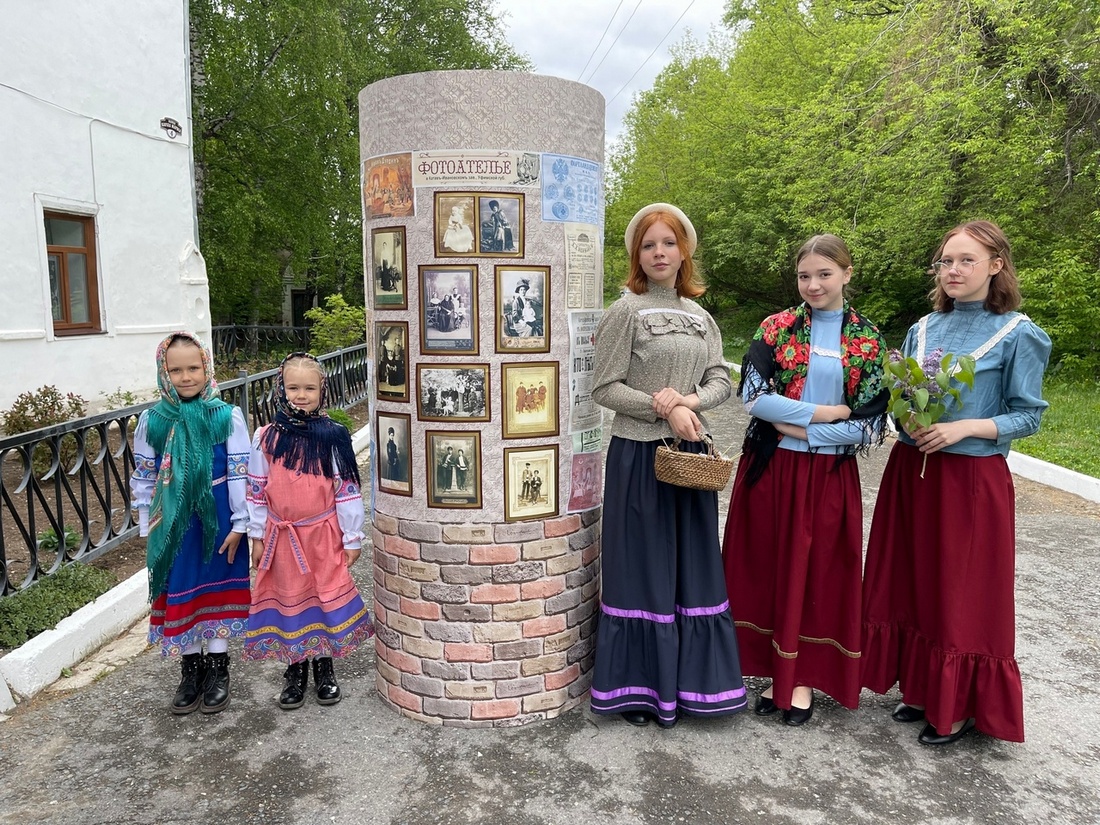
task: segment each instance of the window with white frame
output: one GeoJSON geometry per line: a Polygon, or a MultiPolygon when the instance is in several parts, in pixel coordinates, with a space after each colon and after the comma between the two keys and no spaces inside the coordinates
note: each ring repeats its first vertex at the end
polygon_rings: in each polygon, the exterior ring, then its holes
{"type": "Polygon", "coordinates": [[[55,335],[73,335],[101,332],[96,258],[95,218],[91,216],[49,211],[44,211],[44,217],[53,325],[55,335]]]}

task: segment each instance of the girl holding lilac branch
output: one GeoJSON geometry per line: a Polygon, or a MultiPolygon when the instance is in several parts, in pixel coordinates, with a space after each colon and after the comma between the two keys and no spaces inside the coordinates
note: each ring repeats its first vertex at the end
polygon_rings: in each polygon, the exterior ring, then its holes
{"type": "Polygon", "coordinates": [[[826,234],[809,238],[796,255],[798,289],[805,303],[764,319],[743,362],[739,392],[751,417],[731,498],[723,548],[725,572],[745,673],[773,679],[755,703],[756,715],[781,714],[787,725],[798,726],[812,718],[815,687],[851,709],[858,706],[862,553],[862,497],[855,453],[883,437],[888,392],[882,385],[885,344],[876,327],[846,303],[843,290],[853,274],[850,251],[839,237],[826,234]]]}
{"type": "Polygon", "coordinates": [[[901,352],[923,362],[933,350],[973,356],[973,385],[946,399],[942,418],[925,426],[910,419],[892,450],[879,491],[868,544],[863,613],[863,685],[883,694],[898,682],[903,697],[892,716],[898,722],[926,721],[917,740],[926,745],[949,745],[974,729],[1003,740],[1023,742],[1022,682],[1014,654],[1014,489],[1006,459],[1012,440],[1036,433],[1043,409],[1042,379],[1052,345],[1047,335],[1017,310],[1021,297],[1007,238],[997,224],[974,220],[955,227],[942,239],[934,257],[935,285],[931,295],[935,311],[910,328],[901,352]]]}

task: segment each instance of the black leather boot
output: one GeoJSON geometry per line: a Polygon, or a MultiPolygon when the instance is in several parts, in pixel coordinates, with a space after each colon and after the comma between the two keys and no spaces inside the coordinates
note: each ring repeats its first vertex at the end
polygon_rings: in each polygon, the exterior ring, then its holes
{"type": "Polygon", "coordinates": [[[201,711],[208,714],[220,712],[228,706],[230,693],[229,657],[228,652],[207,654],[206,674],[203,686],[203,693],[201,711]]]}
{"type": "Polygon", "coordinates": [[[289,710],[301,707],[305,700],[305,693],[308,681],[309,666],[308,659],[290,665],[284,673],[286,684],[279,698],[279,705],[282,709],[289,710]]]}
{"type": "Polygon", "coordinates": [[[185,715],[194,712],[200,705],[203,693],[202,688],[205,676],[205,665],[203,654],[199,653],[187,654],[182,657],[182,678],[172,703],[171,710],[174,715],[185,715]]]}
{"type": "Polygon", "coordinates": [[[329,657],[318,657],[313,660],[313,672],[318,705],[330,705],[339,702],[341,698],[341,692],[335,676],[333,659],[329,657]]]}

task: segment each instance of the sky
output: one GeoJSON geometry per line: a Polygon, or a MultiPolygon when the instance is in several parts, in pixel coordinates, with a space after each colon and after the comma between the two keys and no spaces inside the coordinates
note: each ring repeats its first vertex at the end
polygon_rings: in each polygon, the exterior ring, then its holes
{"type": "Polygon", "coordinates": [[[505,39],[532,60],[538,73],[584,82],[600,91],[607,101],[606,140],[610,145],[620,133],[623,117],[630,107],[634,93],[650,88],[656,76],[670,60],[670,47],[681,41],[688,29],[696,40],[705,42],[712,28],[720,26],[726,0],[496,0],[496,9],[504,13],[505,39]]]}

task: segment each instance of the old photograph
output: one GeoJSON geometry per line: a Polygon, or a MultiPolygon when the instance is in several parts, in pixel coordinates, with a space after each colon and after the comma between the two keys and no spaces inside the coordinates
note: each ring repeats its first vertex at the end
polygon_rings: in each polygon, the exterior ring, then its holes
{"type": "Polygon", "coordinates": [[[507,363],[501,365],[501,400],[502,434],[505,439],[550,436],[559,434],[558,403],[558,378],[559,364],[555,362],[507,363]]]}
{"type": "Polygon", "coordinates": [[[496,352],[548,352],[550,348],[550,326],[549,303],[550,266],[518,266],[500,265],[494,267],[496,294],[496,352]]]}
{"type": "Polygon", "coordinates": [[[409,326],[407,322],[391,322],[376,324],[377,336],[375,350],[377,361],[377,396],[380,400],[395,401],[409,401],[408,378],[408,336],[409,326]]]}
{"type": "Polygon", "coordinates": [[[405,276],[406,270],[405,227],[387,227],[371,229],[371,250],[373,273],[373,304],[376,309],[407,309],[407,296],[405,276]]]}
{"type": "Polygon", "coordinates": [[[524,257],[524,195],[507,193],[495,194],[478,193],[477,202],[477,212],[479,225],[478,246],[478,254],[486,256],[511,257],[524,257]]]}
{"type": "Polygon", "coordinates": [[[489,364],[418,364],[416,368],[417,379],[418,419],[432,421],[443,421],[457,418],[472,421],[490,421],[488,404],[489,382],[489,364]]]}
{"type": "Polygon", "coordinates": [[[478,508],[482,507],[481,488],[480,432],[447,432],[430,430],[425,433],[428,494],[427,499],[429,507],[444,508],[478,508]]]}
{"type": "Polygon", "coordinates": [[[419,266],[421,305],[421,321],[420,326],[421,352],[427,354],[476,354],[478,350],[478,307],[476,283],[476,267],[467,265],[419,266]]]}
{"type": "Polygon", "coordinates": [[[556,516],[558,512],[557,474],[558,464],[558,445],[529,448],[505,448],[505,521],[518,521],[556,516]]]}
{"type": "Polygon", "coordinates": [[[376,440],[379,489],[385,492],[407,496],[412,496],[411,467],[410,414],[379,412],[377,418],[376,440]]]}

